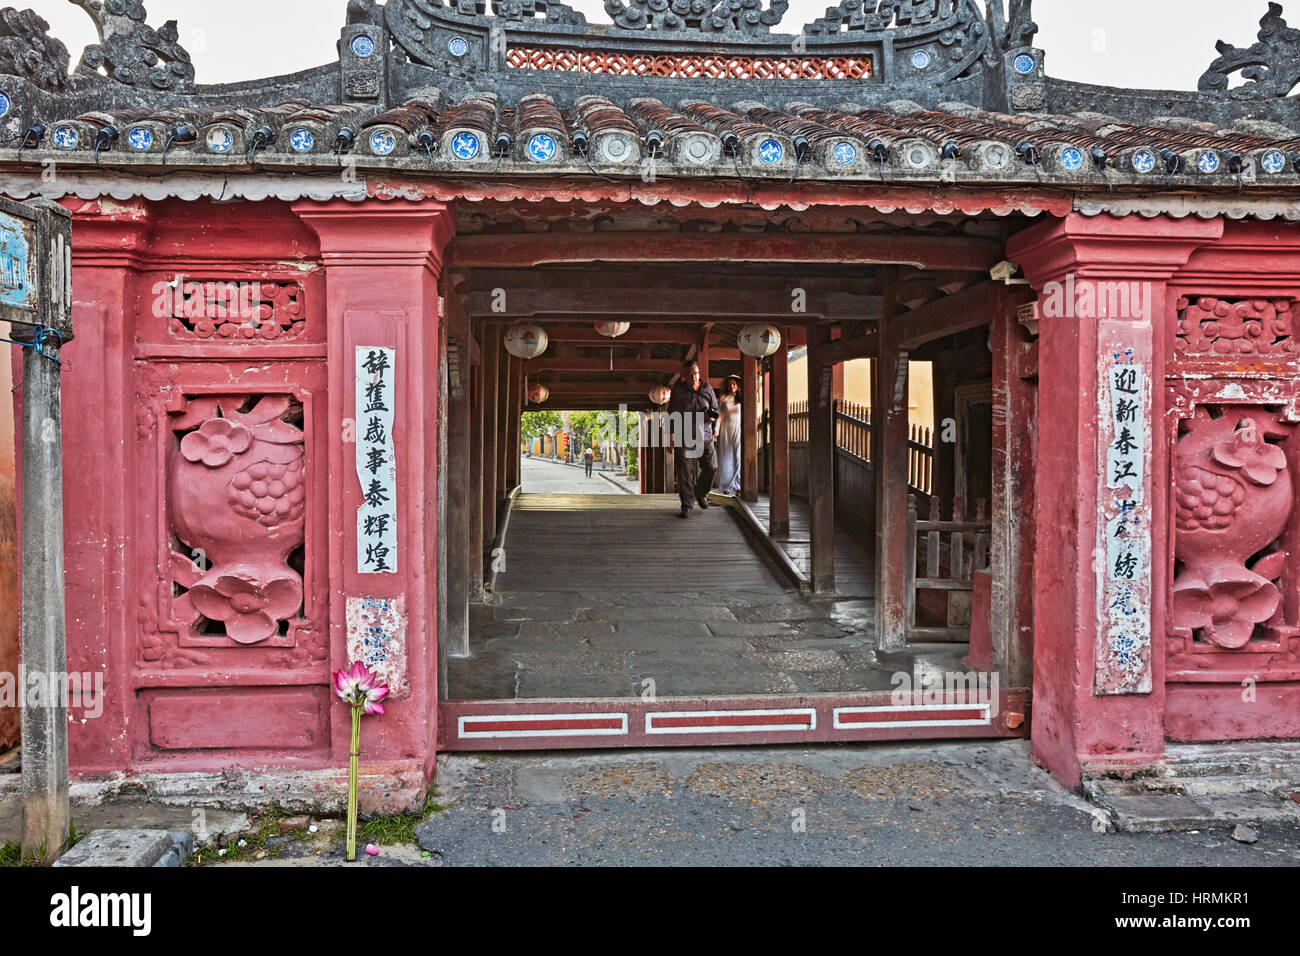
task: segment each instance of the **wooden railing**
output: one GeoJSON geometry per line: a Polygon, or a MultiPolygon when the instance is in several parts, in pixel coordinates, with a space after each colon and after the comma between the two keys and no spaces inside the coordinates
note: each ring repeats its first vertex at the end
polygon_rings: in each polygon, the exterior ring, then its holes
{"type": "Polygon", "coordinates": [[[909,641],[968,641],[970,632],[972,572],[986,569],[988,564],[991,524],[985,514],[985,501],[977,501],[973,518],[968,519],[963,501],[956,499],[950,520],[942,520],[938,498],[930,498],[928,518],[918,519],[916,497],[910,495],[906,523],[907,552],[905,566],[906,635],[909,641]],[[923,591],[942,592],[942,623],[917,625],[918,598],[923,591]]]}

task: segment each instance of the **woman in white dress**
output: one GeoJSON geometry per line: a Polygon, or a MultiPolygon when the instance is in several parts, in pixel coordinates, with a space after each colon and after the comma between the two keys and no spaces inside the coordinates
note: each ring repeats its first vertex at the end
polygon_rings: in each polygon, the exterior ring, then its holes
{"type": "Polygon", "coordinates": [[[740,382],[736,377],[724,379],[719,405],[719,416],[716,441],[718,464],[718,487],[721,492],[735,495],[741,490],[741,425],[740,382]]]}

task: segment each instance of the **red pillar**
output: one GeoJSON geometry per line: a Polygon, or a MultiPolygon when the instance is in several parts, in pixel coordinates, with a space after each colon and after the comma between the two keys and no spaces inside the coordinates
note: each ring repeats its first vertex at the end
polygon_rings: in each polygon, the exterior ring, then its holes
{"type": "MultiPolygon", "coordinates": [[[[65,568],[68,671],[104,674],[103,715],[97,719],[72,721],[69,736],[69,765],[77,773],[117,771],[132,765],[131,723],[138,693],[133,676],[136,660],[137,611],[131,574],[132,541],[145,537],[135,525],[132,491],[137,490],[136,449],[143,422],[137,421],[132,325],[122,317],[135,314],[137,282],[155,221],[144,202],[98,204],[68,202],[73,211],[74,341],[61,355],[66,367],[62,387],[65,568]]],[[[20,350],[14,350],[16,383],[22,378],[20,350]]],[[[13,395],[21,403],[21,385],[13,395]]]]}
{"type": "Polygon", "coordinates": [[[1165,622],[1168,454],[1159,439],[1164,406],[1162,350],[1175,316],[1166,283],[1197,248],[1221,236],[1221,220],[1072,216],[1036,226],[1014,237],[1007,248],[1038,294],[1040,392],[1036,506],[1035,628],[1032,739],[1035,756],[1069,785],[1078,785],[1088,763],[1148,764],[1162,757],[1164,746],[1164,638],[1165,622]],[[1118,460],[1115,407],[1118,393],[1136,382],[1136,414],[1130,428],[1141,435],[1136,462],[1118,460]],[[1125,501],[1135,518],[1120,536],[1114,533],[1125,501]],[[1113,308],[1119,288],[1136,293],[1123,309],[1113,308]],[[1111,480],[1133,469],[1139,477],[1111,480]]]}
{"type": "MultiPolygon", "coordinates": [[[[347,657],[347,598],[400,598],[405,608],[406,687],[397,689],[385,719],[367,724],[364,761],[392,761],[416,754],[428,779],[435,771],[437,697],[436,564],[439,435],[435,423],[446,418],[439,406],[438,348],[440,324],[438,284],[444,247],[453,234],[454,221],[446,206],[436,202],[369,201],[362,203],[336,201],[325,203],[296,202],[293,210],[318,234],[326,276],[330,436],[343,436],[345,420],[354,418],[355,356],[358,346],[394,348],[396,407],[393,431],[396,444],[398,522],[397,573],[359,573],[355,522],[363,494],[353,461],[354,446],[334,437],[329,444],[330,616],[332,662],[342,665],[347,657]]],[[[348,740],[346,707],[332,709],[336,756],[345,760],[348,740]]]]}

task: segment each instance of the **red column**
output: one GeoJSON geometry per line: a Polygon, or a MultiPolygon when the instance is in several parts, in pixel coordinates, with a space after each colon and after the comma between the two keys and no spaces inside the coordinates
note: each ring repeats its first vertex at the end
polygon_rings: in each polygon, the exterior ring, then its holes
{"type": "Polygon", "coordinates": [[[1222,235],[1221,220],[1088,217],[1072,214],[1063,220],[1044,223],[1013,237],[1007,249],[1038,293],[1040,395],[1036,503],[1035,621],[1032,744],[1037,757],[1068,784],[1078,785],[1087,763],[1148,764],[1163,755],[1164,663],[1164,629],[1166,578],[1168,454],[1159,439],[1164,403],[1162,387],[1164,342],[1175,319],[1166,283],[1196,248],[1222,235]],[[1117,401],[1129,399],[1126,426],[1137,440],[1127,452],[1117,431],[1117,401]]]}
{"type": "MultiPolygon", "coordinates": [[[[136,312],[136,282],[154,222],[144,202],[99,204],[67,202],[73,210],[74,342],[62,353],[63,477],[68,672],[103,674],[103,715],[97,719],[74,720],[69,727],[69,764],[79,774],[123,769],[131,765],[131,722],[137,698],[132,678],[136,652],[137,610],[130,572],[133,540],[144,537],[148,530],[134,527],[133,493],[136,488],[137,413],[131,323],[123,318],[136,312]]],[[[15,349],[15,383],[21,379],[21,357],[15,349]]],[[[21,402],[21,386],[13,394],[21,402]]]]}
{"type": "MultiPolygon", "coordinates": [[[[341,665],[347,657],[347,598],[400,598],[406,612],[405,643],[407,686],[395,694],[385,719],[366,724],[365,761],[391,761],[417,754],[423,761],[425,776],[431,779],[435,768],[437,687],[436,582],[438,422],[446,419],[439,406],[438,351],[440,322],[438,284],[443,251],[454,231],[454,221],[446,206],[432,201],[295,203],[294,210],[318,235],[327,280],[330,444],[329,448],[331,659],[341,665]],[[397,539],[398,573],[359,573],[355,522],[363,496],[353,459],[355,447],[343,441],[345,421],[354,418],[355,352],[360,345],[395,348],[397,400],[393,430],[396,445],[398,520],[397,539]]],[[[333,737],[338,757],[345,759],[348,739],[346,708],[333,709],[333,737]]]]}

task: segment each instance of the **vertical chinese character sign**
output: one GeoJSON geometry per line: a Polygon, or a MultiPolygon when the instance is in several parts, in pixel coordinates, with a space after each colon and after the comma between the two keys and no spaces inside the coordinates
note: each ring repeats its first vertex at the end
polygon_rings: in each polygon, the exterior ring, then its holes
{"type": "Polygon", "coordinates": [[[1148,693],[1151,689],[1150,655],[1151,651],[1151,507],[1143,489],[1147,476],[1147,381],[1142,367],[1128,350],[1112,354],[1106,366],[1106,382],[1100,436],[1106,445],[1100,509],[1105,545],[1098,552],[1105,559],[1100,588],[1100,639],[1097,644],[1095,691],[1100,694],[1148,693]]]}
{"type": "Polygon", "coordinates": [[[356,467],[362,493],[362,502],[357,515],[357,556],[359,573],[397,573],[397,492],[395,446],[392,431],[395,403],[395,349],[379,347],[357,347],[355,374],[356,467]]]}

